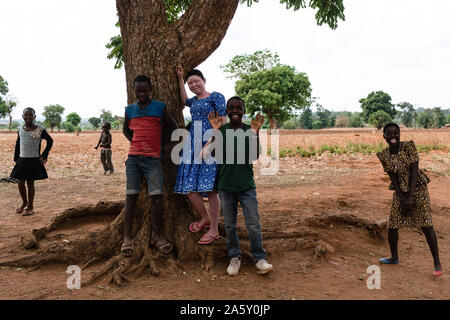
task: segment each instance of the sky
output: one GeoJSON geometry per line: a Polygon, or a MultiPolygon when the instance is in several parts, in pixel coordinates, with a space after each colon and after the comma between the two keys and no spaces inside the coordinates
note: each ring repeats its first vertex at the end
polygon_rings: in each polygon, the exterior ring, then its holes
{"type": "MultiPolygon", "coordinates": [[[[322,106],[330,110],[361,111],[359,100],[373,91],[382,90],[390,94],[393,103],[410,102],[416,107],[450,107],[450,38],[447,34],[450,30],[450,0],[344,0],[346,20],[340,21],[337,29],[333,31],[327,25],[317,26],[312,9],[288,10],[276,0],[261,0],[251,8],[240,5],[221,45],[209,58],[197,67],[205,74],[207,91],[219,91],[227,97],[234,95],[234,81],[227,79],[219,66],[225,64],[235,55],[252,53],[258,50],[268,49],[279,54],[281,63],[295,66],[297,71],[306,73],[310,80],[314,95],[322,106]]],[[[12,116],[19,119],[24,107],[35,107],[38,118],[46,105],[59,104],[65,107],[65,114],[76,111],[83,119],[99,115],[101,109],[111,110],[113,114],[122,115],[127,101],[124,69],[115,71],[113,61],[106,58],[108,51],[105,46],[109,39],[120,32],[114,25],[117,20],[115,0],[0,0],[0,74],[9,84],[10,93],[20,102],[12,116]]],[[[190,114],[186,107],[183,113],[190,114]]]]}

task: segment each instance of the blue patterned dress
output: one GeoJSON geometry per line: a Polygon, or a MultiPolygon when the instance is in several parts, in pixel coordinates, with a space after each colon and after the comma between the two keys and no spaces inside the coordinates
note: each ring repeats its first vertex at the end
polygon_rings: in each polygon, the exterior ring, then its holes
{"type": "Polygon", "coordinates": [[[218,112],[219,116],[226,116],[226,111],[225,97],[220,93],[216,92],[212,92],[209,96],[203,99],[197,99],[197,96],[186,100],[186,105],[190,107],[190,111],[192,120],[192,124],[189,130],[191,141],[187,141],[182,151],[182,161],[178,167],[177,176],[175,184],[174,193],[187,194],[191,192],[202,192],[205,196],[205,192],[215,190],[215,182],[217,170],[216,163],[208,164],[198,158],[199,152],[211,135],[204,133],[211,128],[208,118],[209,113],[214,110],[218,112]],[[200,134],[200,124],[201,126],[201,136],[200,134]],[[214,102],[214,108],[212,105],[214,102]]]}

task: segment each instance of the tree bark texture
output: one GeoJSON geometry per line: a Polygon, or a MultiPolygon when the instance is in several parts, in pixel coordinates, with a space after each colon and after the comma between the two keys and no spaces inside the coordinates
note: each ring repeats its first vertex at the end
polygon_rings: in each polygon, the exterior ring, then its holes
{"type": "MultiPolygon", "coordinates": [[[[240,0],[194,0],[189,8],[178,21],[171,25],[167,22],[163,0],[116,0],[123,43],[123,56],[126,74],[128,104],[134,103],[135,99],[133,88],[133,79],[137,76],[143,74],[150,78],[152,86],[151,98],[165,102],[168,110],[176,120],[181,128],[184,123],[182,111],[183,107],[179,98],[179,89],[175,69],[177,65],[182,65],[185,71],[194,68],[208,58],[220,44],[231,22],[240,0]]],[[[195,220],[187,197],[173,193],[177,170],[170,157],[171,150],[176,143],[163,147],[164,207],[164,224],[165,234],[169,241],[174,244],[177,256],[180,260],[192,257],[198,250],[198,246],[188,230],[189,223],[195,220]]],[[[142,196],[143,188],[139,198],[136,215],[142,214],[142,209],[150,209],[149,200],[142,196]]],[[[140,220],[136,218],[135,224],[140,220]]]]}

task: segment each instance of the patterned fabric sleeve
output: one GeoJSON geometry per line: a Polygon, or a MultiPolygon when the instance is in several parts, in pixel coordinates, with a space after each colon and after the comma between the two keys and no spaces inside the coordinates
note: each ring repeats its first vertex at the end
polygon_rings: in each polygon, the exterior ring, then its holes
{"type": "Polygon", "coordinates": [[[187,99],[185,103],[186,106],[191,107],[191,106],[194,101],[196,97],[195,95],[194,97],[187,99]]]}
{"type": "Polygon", "coordinates": [[[420,161],[419,160],[419,155],[415,145],[414,141],[410,140],[412,141],[408,141],[405,146],[408,164],[409,164],[420,161]]]}
{"type": "Polygon", "coordinates": [[[226,116],[226,105],[225,98],[223,94],[217,92],[214,96],[213,98],[215,103],[216,108],[216,112],[217,110],[219,116],[226,116]]]}
{"type": "Polygon", "coordinates": [[[385,150],[381,151],[376,154],[380,161],[383,167],[383,170],[386,172],[392,171],[392,169],[385,160],[386,154],[385,150]]]}

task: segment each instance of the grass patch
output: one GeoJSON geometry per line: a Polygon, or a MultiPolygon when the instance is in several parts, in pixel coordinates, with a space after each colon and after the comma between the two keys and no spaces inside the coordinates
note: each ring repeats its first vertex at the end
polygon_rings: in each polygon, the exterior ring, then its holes
{"type": "MultiPolygon", "coordinates": [[[[298,156],[308,158],[321,155],[326,153],[331,155],[356,154],[371,155],[381,151],[387,147],[386,144],[381,142],[377,144],[354,143],[350,142],[343,146],[336,144],[331,145],[325,144],[322,145],[317,148],[311,145],[305,149],[298,145],[295,149],[284,148],[280,148],[279,153],[280,158],[298,156]]],[[[450,149],[444,145],[434,143],[426,145],[415,145],[419,153],[432,151],[433,150],[442,150],[447,151],[450,149]]]]}

